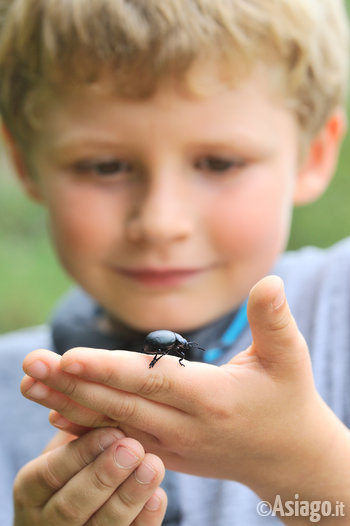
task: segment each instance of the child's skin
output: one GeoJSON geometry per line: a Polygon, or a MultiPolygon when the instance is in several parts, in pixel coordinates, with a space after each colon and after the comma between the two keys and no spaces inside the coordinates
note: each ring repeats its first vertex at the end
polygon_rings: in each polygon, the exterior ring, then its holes
{"type": "MultiPolygon", "coordinates": [[[[281,293],[281,279],[271,276],[258,283],[251,293],[248,308],[254,344],[222,367],[187,362],[185,368],[179,367],[175,357],[164,357],[153,370],[148,370],[149,356],[129,352],[80,349],[69,350],[62,358],[46,350],[36,350],[25,359],[24,370],[33,377],[24,377],[22,389],[26,396],[58,411],[51,414],[51,423],[77,434],[85,432],[84,426],[118,426],[127,434],[140,440],[146,449],[159,455],[169,468],[204,476],[237,480],[249,486],[264,499],[272,502],[278,493],[286,501],[298,493],[301,499],[341,501],[350,506],[350,491],[348,480],[350,465],[350,432],[322,401],[314,388],[310,362],[306,344],[298,330],[281,293]],[[40,378],[42,382],[35,382],[32,378],[40,378]]],[[[324,519],[325,524],[347,524],[348,518],[324,519]]],[[[285,524],[294,524],[294,519],[285,519],[285,524]]],[[[300,518],[298,524],[305,524],[300,518]]]]}
{"type": "MultiPolygon", "coordinates": [[[[191,96],[178,85],[161,87],[153,98],[137,102],[120,100],[109,89],[108,77],[100,86],[73,93],[48,113],[45,128],[29,161],[36,176],[29,175],[19,149],[12,143],[12,154],[27,193],[48,207],[51,231],[62,261],[72,276],[114,317],[139,330],[171,328],[180,332],[202,326],[238,306],[254,284],[270,271],[286,244],[293,204],[311,201],[323,192],[333,173],[344,125],[341,112],[334,112],[313,142],[300,165],[299,132],[293,113],[286,109],[266,81],[267,77],[260,70],[233,90],[221,85],[204,97],[191,96]]],[[[241,481],[267,500],[278,494],[290,499],[297,492],[305,499],[342,500],[350,506],[350,489],[346,481],[350,466],[350,434],[325,405],[315,391],[307,348],[291,317],[278,279],[271,276],[254,287],[249,303],[249,318],[254,340],[253,346],[221,368],[194,362],[181,369],[173,357],[164,357],[151,372],[148,368],[150,358],[140,354],[92,350],[74,350],[61,357],[47,351],[36,351],[24,360],[25,372],[42,383],[25,376],[21,391],[28,397],[54,409],[76,425],[65,428],[78,435],[91,427],[116,425],[165,461],[166,467],[202,475],[241,481]],[[77,375],[61,371],[61,367],[78,363],[84,367],[77,375]]],[[[16,485],[26,491],[21,474],[16,485]]],[[[203,68],[197,74],[207,74],[203,68]]]]}
{"type": "Polygon", "coordinates": [[[166,510],[166,496],[163,490],[157,487],[164,475],[164,468],[160,459],[154,455],[145,453],[141,445],[136,440],[125,438],[123,433],[116,429],[102,429],[91,431],[74,441],[69,435],[55,437],[54,444],[50,444],[45,453],[22,468],[17,477],[14,489],[15,519],[14,526],[35,526],[86,525],[95,524],[104,525],[117,524],[121,526],[150,526],[161,525],[166,510]]]}

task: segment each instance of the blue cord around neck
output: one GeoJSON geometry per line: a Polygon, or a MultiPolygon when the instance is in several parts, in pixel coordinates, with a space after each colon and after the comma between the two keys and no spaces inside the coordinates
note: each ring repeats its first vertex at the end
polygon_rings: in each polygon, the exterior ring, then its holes
{"type": "Polygon", "coordinates": [[[241,306],[237,312],[235,316],[229,326],[221,337],[220,342],[218,346],[207,350],[204,353],[203,361],[207,363],[211,363],[217,360],[224,352],[228,348],[235,342],[248,324],[247,311],[247,300],[241,306]]]}

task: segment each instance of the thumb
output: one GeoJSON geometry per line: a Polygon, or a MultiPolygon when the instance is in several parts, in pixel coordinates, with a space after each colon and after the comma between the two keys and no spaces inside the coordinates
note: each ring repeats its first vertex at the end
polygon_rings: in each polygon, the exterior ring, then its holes
{"type": "Polygon", "coordinates": [[[254,353],[264,367],[273,371],[275,375],[293,375],[300,372],[301,367],[311,369],[308,349],[306,343],[298,328],[289,308],[285,295],[283,281],[277,276],[268,276],[257,283],[251,290],[248,301],[248,317],[253,339],[250,353],[254,353]]]}

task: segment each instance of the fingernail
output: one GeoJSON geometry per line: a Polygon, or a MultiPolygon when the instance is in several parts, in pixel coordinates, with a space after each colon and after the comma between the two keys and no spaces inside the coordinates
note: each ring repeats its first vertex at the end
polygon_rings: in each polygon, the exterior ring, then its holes
{"type": "Polygon", "coordinates": [[[104,450],[108,448],[111,444],[120,439],[124,437],[123,433],[117,429],[116,429],[112,431],[107,431],[103,433],[99,440],[99,444],[100,444],[102,450],[104,450]]]}
{"type": "Polygon", "coordinates": [[[116,451],[115,456],[115,460],[117,465],[120,467],[124,469],[128,469],[134,466],[139,460],[137,456],[125,447],[121,446],[119,446],[116,451]]]}
{"type": "Polygon", "coordinates": [[[64,429],[70,426],[72,424],[63,417],[59,415],[55,415],[55,417],[50,417],[50,423],[56,427],[61,428],[59,429],[64,429]]]}
{"type": "Polygon", "coordinates": [[[62,370],[71,374],[73,374],[77,375],[81,373],[83,368],[82,369],[82,365],[76,362],[72,362],[74,363],[69,364],[66,366],[62,366],[62,370]]]}
{"type": "Polygon", "coordinates": [[[39,379],[43,379],[47,377],[49,372],[49,368],[48,367],[45,363],[40,360],[36,360],[30,364],[26,369],[26,373],[30,376],[39,379]]]}
{"type": "Polygon", "coordinates": [[[43,399],[47,397],[49,393],[49,388],[43,384],[36,382],[24,393],[32,398],[39,399],[43,399]]]}
{"type": "Polygon", "coordinates": [[[156,511],[159,509],[161,502],[160,498],[155,494],[146,502],[145,507],[146,509],[150,511],[156,511]]]}
{"type": "Polygon", "coordinates": [[[276,295],[272,302],[273,311],[274,310],[276,310],[280,308],[283,304],[285,300],[285,296],[284,285],[282,279],[280,279],[280,286],[276,295]]]}
{"type": "Polygon", "coordinates": [[[155,471],[148,465],[144,463],[142,463],[137,469],[135,472],[135,477],[138,482],[142,484],[148,484],[153,481],[156,475],[155,471]]]}

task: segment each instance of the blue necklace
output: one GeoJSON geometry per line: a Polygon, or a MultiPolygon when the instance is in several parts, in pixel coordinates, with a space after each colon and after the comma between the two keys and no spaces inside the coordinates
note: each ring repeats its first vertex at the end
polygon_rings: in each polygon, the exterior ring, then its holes
{"type": "Polygon", "coordinates": [[[218,346],[207,350],[204,353],[203,361],[207,363],[211,363],[217,360],[238,338],[248,324],[247,311],[247,299],[241,306],[237,312],[235,316],[229,326],[221,337],[220,342],[218,346]]]}

